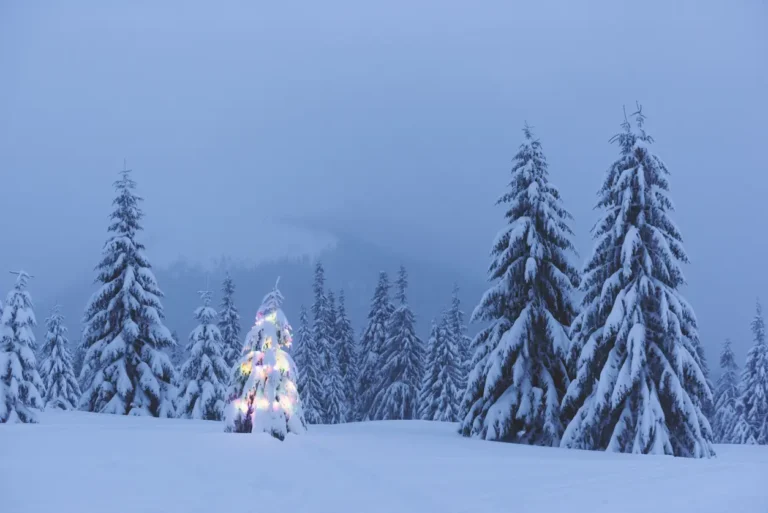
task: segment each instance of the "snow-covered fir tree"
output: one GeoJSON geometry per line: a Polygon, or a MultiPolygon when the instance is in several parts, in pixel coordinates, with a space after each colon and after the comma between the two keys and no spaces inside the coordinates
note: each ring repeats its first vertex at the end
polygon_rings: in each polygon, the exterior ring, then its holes
{"type": "Polygon", "coordinates": [[[46,335],[42,350],[42,359],[39,370],[40,375],[45,387],[44,403],[46,408],[69,410],[75,409],[78,403],[80,392],[79,384],[73,367],[72,358],[69,348],[69,342],[66,336],[67,330],[63,323],[64,319],[57,305],[46,320],[46,335]]]}
{"type": "Polygon", "coordinates": [[[371,418],[378,420],[418,419],[419,393],[422,377],[422,369],[424,358],[424,345],[415,332],[415,319],[407,301],[406,292],[408,283],[406,270],[401,265],[398,276],[396,298],[398,305],[390,317],[387,327],[387,336],[380,354],[381,369],[376,387],[376,394],[371,409],[371,418]]]}
{"type": "Polygon", "coordinates": [[[284,299],[276,284],[273,290],[266,295],[256,315],[256,322],[248,334],[238,370],[243,377],[240,396],[231,397],[226,409],[225,432],[236,432],[267,433],[282,441],[288,433],[303,433],[306,428],[301,402],[296,384],[297,368],[288,350],[292,344],[292,329],[281,308],[284,299]]]}
{"type": "MultiPolygon", "coordinates": [[[[464,318],[464,313],[461,308],[461,304],[458,285],[455,284],[452,293],[451,306],[448,312],[448,325],[449,335],[453,338],[459,354],[460,378],[460,391],[462,392],[466,389],[467,379],[471,364],[471,339],[467,334],[467,327],[464,318]]],[[[456,402],[460,405],[460,397],[457,396],[456,402]]]]}
{"type": "Polygon", "coordinates": [[[85,314],[85,324],[82,343],[86,351],[80,378],[83,391],[79,405],[84,410],[105,413],[169,417],[174,415],[173,407],[175,371],[166,350],[174,346],[174,341],[163,320],[162,294],[153,273],[143,245],[138,240],[143,214],[139,206],[141,199],[134,193],[135,185],[129,170],[124,170],[115,185],[117,195],[113,202],[114,208],[108,230],[110,235],[103,248],[97,279],[101,285],[88,304],[85,314]]]}
{"type": "MultiPolygon", "coordinates": [[[[306,362],[308,358],[306,351],[312,348],[311,339],[311,328],[309,322],[309,315],[305,306],[303,303],[300,307],[299,325],[298,329],[295,333],[291,349],[294,361],[298,367],[302,368],[297,384],[299,393],[303,394],[303,378],[307,366],[306,362]]],[[[305,406],[305,418],[307,415],[306,403],[302,394],[302,401],[305,406]]]]}
{"type": "Polygon", "coordinates": [[[325,276],[324,269],[321,263],[317,262],[315,268],[313,287],[314,300],[311,308],[312,312],[312,338],[316,353],[316,369],[323,385],[320,400],[322,407],[321,414],[322,422],[327,422],[328,407],[327,402],[327,392],[326,388],[331,358],[331,343],[332,329],[328,322],[330,316],[328,298],[325,291],[325,276]]]}
{"type": "Polygon", "coordinates": [[[431,323],[430,331],[425,348],[425,353],[422,372],[422,382],[420,388],[418,400],[418,418],[424,420],[431,420],[434,410],[434,404],[432,400],[432,385],[437,379],[438,368],[433,364],[437,361],[437,357],[438,337],[446,335],[441,333],[441,326],[435,318],[431,323]]]}
{"type": "Polygon", "coordinates": [[[85,353],[86,351],[83,346],[81,340],[76,341],[78,342],[73,342],[70,350],[73,357],[73,369],[79,385],[80,383],[79,377],[81,374],[85,353]]]}
{"type": "Polygon", "coordinates": [[[731,346],[731,339],[725,339],[720,356],[720,364],[721,374],[717,381],[714,392],[714,416],[712,424],[715,440],[720,443],[729,443],[731,431],[735,422],[736,401],[738,397],[738,367],[731,346]]]}
{"type": "Polygon", "coordinates": [[[206,420],[222,420],[230,368],[223,358],[223,344],[221,332],[216,324],[217,312],[210,306],[212,293],[203,290],[201,297],[203,304],[194,311],[198,325],[190,334],[187,350],[189,357],[180,370],[182,385],[180,392],[177,414],[186,418],[206,420]]]}
{"type": "Polygon", "coordinates": [[[389,281],[388,274],[382,270],[379,275],[378,283],[375,289],[365,328],[360,339],[360,361],[357,388],[357,414],[358,420],[371,420],[371,406],[377,391],[376,385],[380,382],[381,364],[380,356],[387,338],[387,326],[394,309],[389,297],[389,281]]]}
{"type": "Polygon", "coordinates": [[[344,382],[340,371],[339,356],[341,348],[338,338],[337,315],[335,296],[331,290],[326,293],[327,303],[327,319],[325,325],[328,335],[328,352],[325,356],[326,366],[323,378],[324,399],[323,397],[325,422],[329,424],[345,423],[348,419],[348,407],[344,391],[344,382]]]}
{"type": "Polygon", "coordinates": [[[321,400],[323,388],[318,366],[319,356],[315,346],[309,322],[309,316],[306,308],[302,304],[301,308],[299,329],[294,340],[293,349],[293,357],[297,367],[302,370],[298,373],[298,388],[302,403],[305,420],[310,424],[319,424],[323,422],[323,412],[321,400]]]}
{"type": "Polygon", "coordinates": [[[462,364],[460,351],[451,324],[454,320],[450,309],[443,316],[439,324],[433,320],[428,346],[429,348],[420,397],[420,418],[426,420],[453,422],[458,421],[459,411],[459,398],[462,391],[462,364]]]}
{"type": "Polygon", "coordinates": [[[357,399],[356,387],[359,375],[358,370],[359,359],[355,338],[355,334],[350,320],[346,312],[345,297],[343,289],[339,294],[339,299],[335,340],[338,347],[339,370],[344,384],[344,394],[348,411],[349,421],[357,409],[356,399],[357,399]]]}
{"type": "Polygon", "coordinates": [[[558,189],[549,182],[548,166],[540,143],[527,125],[523,129],[524,141],[514,159],[508,191],[501,196],[497,203],[505,206],[505,217],[508,223],[499,233],[493,243],[489,277],[493,284],[483,296],[472,317],[473,322],[483,321],[489,323],[473,340],[474,358],[463,400],[460,432],[465,436],[538,445],[558,445],[563,428],[560,419],[560,402],[569,384],[565,360],[569,339],[567,331],[573,318],[572,292],[578,281],[578,272],[569,261],[569,252],[574,253],[568,221],[572,218],[564,207],[558,189]]]}
{"type": "Polygon", "coordinates": [[[44,384],[39,374],[35,355],[36,345],[33,329],[36,325],[31,297],[26,288],[30,276],[22,270],[18,275],[13,289],[8,295],[0,317],[0,423],[38,423],[38,415],[44,407],[43,396],[45,389],[44,384]]]}
{"type": "Polygon", "coordinates": [[[218,327],[222,337],[223,351],[223,357],[228,367],[231,369],[241,356],[242,344],[240,337],[240,315],[234,303],[234,297],[235,287],[234,282],[229,273],[227,273],[222,286],[222,298],[219,313],[218,327]]]}
{"type": "Polygon", "coordinates": [[[709,421],[712,428],[713,438],[714,439],[716,435],[712,424],[712,420],[714,417],[714,386],[711,380],[709,367],[705,352],[700,340],[696,340],[696,349],[702,371],[708,388],[713,393],[700,397],[696,397],[700,404],[701,411],[709,421]]]}
{"type": "Polygon", "coordinates": [[[332,290],[328,290],[325,294],[326,298],[327,312],[327,317],[326,324],[329,335],[328,336],[331,341],[335,340],[337,317],[338,314],[335,294],[332,290]]]}
{"type": "Polygon", "coordinates": [[[731,443],[749,443],[750,437],[759,444],[768,444],[768,344],[766,337],[765,324],[761,304],[758,300],[756,307],[756,313],[751,325],[753,336],[754,344],[748,352],[739,387],[740,394],[736,406],[736,418],[730,438],[731,443]]]}
{"type": "Polygon", "coordinates": [[[673,206],[669,196],[668,171],[664,163],[649,149],[653,139],[644,131],[644,118],[639,108],[634,115],[635,129],[626,119],[620,133],[611,140],[620,146],[620,158],[609,168],[599,195],[598,207],[605,212],[594,228],[595,248],[584,269],[582,308],[572,327],[575,376],[563,401],[563,414],[569,423],[563,435],[562,446],[616,452],[662,454],[689,457],[709,457],[714,455],[712,429],[700,406],[711,395],[699,356],[697,325],[693,310],[679,291],[685,282],[680,264],[688,261],[679,231],[670,217],[673,206]]]}

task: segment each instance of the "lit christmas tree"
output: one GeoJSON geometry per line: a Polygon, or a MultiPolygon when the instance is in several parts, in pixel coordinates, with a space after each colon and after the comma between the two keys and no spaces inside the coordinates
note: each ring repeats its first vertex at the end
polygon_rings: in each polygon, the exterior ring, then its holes
{"type": "Polygon", "coordinates": [[[274,290],[266,295],[256,315],[256,322],[248,334],[239,364],[233,368],[229,399],[226,411],[226,424],[225,431],[243,433],[267,433],[283,441],[287,433],[302,433],[307,429],[296,384],[297,378],[296,365],[287,351],[292,343],[291,327],[281,309],[283,298],[276,284],[274,290]]]}

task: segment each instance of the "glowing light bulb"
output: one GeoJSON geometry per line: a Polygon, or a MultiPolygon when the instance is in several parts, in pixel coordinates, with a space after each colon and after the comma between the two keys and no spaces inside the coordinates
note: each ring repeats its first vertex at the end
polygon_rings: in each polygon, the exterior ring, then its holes
{"type": "Polygon", "coordinates": [[[235,406],[240,412],[245,413],[247,412],[248,408],[246,402],[242,400],[239,399],[235,401],[235,406]]]}
{"type": "Polygon", "coordinates": [[[289,363],[284,353],[281,350],[277,355],[276,362],[276,366],[279,371],[283,372],[287,372],[289,369],[289,363]]]}

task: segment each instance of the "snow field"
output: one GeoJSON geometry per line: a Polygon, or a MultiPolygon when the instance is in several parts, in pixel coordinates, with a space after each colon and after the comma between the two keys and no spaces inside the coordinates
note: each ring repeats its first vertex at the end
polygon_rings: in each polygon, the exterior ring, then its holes
{"type": "Polygon", "coordinates": [[[416,421],[371,422],[311,427],[305,436],[291,435],[282,443],[265,435],[225,434],[221,422],[115,416],[76,412],[46,411],[37,425],[0,425],[0,512],[5,513],[170,513],[271,512],[282,510],[294,513],[510,513],[669,513],[764,513],[768,511],[768,446],[716,446],[718,458],[701,460],[656,456],[641,456],[544,448],[466,439],[456,435],[456,424],[416,421]]]}

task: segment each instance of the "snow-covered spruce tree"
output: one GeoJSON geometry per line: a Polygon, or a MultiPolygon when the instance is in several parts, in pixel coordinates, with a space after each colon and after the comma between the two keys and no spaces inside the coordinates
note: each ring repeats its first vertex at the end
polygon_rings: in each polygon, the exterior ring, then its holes
{"type": "Polygon", "coordinates": [[[735,404],[738,397],[738,369],[732,349],[730,339],[725,339],[720,356],[721,373],[716,384],[713,401],[715,413],[712,424],[715,440],[720,443],[730,443],[730,435],[735,419],[735,404]]]}
{"type": "MultiPolygon", "coordinates": [[[[460,391],[466,390],[467,377],[470,369],[471,361],[471,339],[467,335],[467,327],[464,318],[464,313],[461,309],[461,304],[458,285],[455,284],[452,295],[451,306],[448,312],[448,325],[449,335],[453,338],[459,354],[460,374],[460,391]]],[[[456,403],[460,405],[460,398],[457,394],[456,403]]]]}
{"type": "Polygon", "coordinates": [[[425,353],[422,371],[422,380],[419,392],[418,403],[418,418],[424,420],[431,420],[434,412],[434,404],[432,400],[432,383],[437,382],[437,374],[438,370],[435,364],[437,358],[436,353],[438,345],[438,338],[441,336],[440,327],[436,319],[432,319],[429,337],[425,347],[425,353]]]}
{"type": "Polygon", "coordinates": [[[337,329],[336,339],[339,350],[339,366],[340,374],[344,383],[344,394],[350,420],[357,408],[356,400],[357,400],[356,386],[358,381],[359,371],[358,365],[359,359],[355,335],[351,322],[346,312],[345,297],[343,289],[339,294],[339,300],[336,331],[337,329]]]}
{"type": "Polygon", "coordinates": [[[242,345],[240,337],[240,315],[234,303],[235,284],[228,272],[224,280],[222,288],[222,299],[220,307],[218,325],[222,337],[223,351],[223,357],[227,365],[231,369],[241,356],[242,345]]]}
{"type": "Polygon", "coordinates": [[[272,292],[266,295],[257,313],[255,324],[248,334],[246,345],[239,370],[244,379],[241,397],[236,397],[227,405],[225,432],[240,432],[267,433],[282,441],[288,433],[303,433],[306,428],[301,402],[296,384],[297,368],[287,349],[292,345],[292,330],[281,308],[283,298],[276,284],[272,292]]]}
{"type": "Polygon", "coordinates": [[[377,420],[418,419],[418,400],[422,377],[422,369],[424,357],[424,343],[416,336],[414,316],[407,301],[406,292],[408,282],[405,268],[401,266],[396,286],[397,290],[396,299],[398,303],[387,324],[387,337],[380,354],[381,369],[376,387],[377,392],[371,407],[371,418],[377,420]]]}
{"type": "Polygon", "coordinates": [[[312,330],[312,336],[316,354],[316,368],[323,384],[322,394],[319,399],[322,406],[321,414],[322,422],[327,422],[327,407],[326,400],[327,392],[326,387],[330,362],[332,329],[328,324],[329,315],[328,300],[325,290],[325,280],[324,269],[321,263],[316,263],[313,285],[314,300],[311,308],[313,317],[312,330]]]}
{"type": "Polygon", "coordinates": [[[187,349],[189,356],[181,369],[181,387],[177,413],[181,417],[204,420],[221,420],[223,416],[229,369],[222,355],[223,349],[222,335],[216,323],[217,313],[211,306],[211,293],[204,290],[201,294],[203,305],[195,310],[195,318],[199,325],[191,332],[187,349]]]}
{"type": "Polygon", "coordinates": [[[371,420],[371,406],[377,391],[376,386],[380,382],[381,364],[380,356],[387,338],[387,326],[394,309],[389,298],[389,281],[388,274],[382,270],[379,275],[378,283],[375,290],[367,319],[367,323],[360,340],[360,362],[357,389],[357,416],[359,420],[371,420]]]}
{"type": "Polygon", "coordinates": [[[341,375],[339,361],[340,344],[338,339],[337,314],[335,296],[330,289],[327,293],[327,319],[325,324],[328,335],[328,346],[329,352],[325,355],[326,367],[323,378],[325,422],[329,424],[345,423],[348,419],[348,409],[344,391],[344,383],[341,375]]]}
{"type": "Polygon", "coordinates": [[[499,234],[493,244],[489,276],[494,284],[484,295],[472,316],[473,322],[482,321],[490,323],[473,341],[474,357],[462,403],[462,420],[460,431],[464,436],[536,445],[558,445],[561,436],[560,403],[569,383],[565,360],[569,339],[567,331],[573,318],[572,292],[578,281],[578,271],[569,263],[568,252],[574,252],[568,223],[571,217],[564,207],[558,191],[549,181],[547,163],[540,144],[526,124],[523,130],[525,139],[514,159],[509,189],[496,203],[505,205],[508,224],[499,234]]]}
{"type": "Polygon", "coordinates": [[[459,409],[459,403],[458,399],[462,390],[461,385],[462,370],[460,352],[450,325],[453,320],[451,310],[444,314],[439,325],[433,321],[429,344],[429,355],[427,359],[427,367],[422,384],[422,392],[420,396],[421,411],[420,418],[426,420],[453,422],[458,421],[459,409]]]}
{"type": "Polygon", "coordinates": [[[700,408],[705,397],[712,396],[699,359],[697,325],[693,310],[678,290],[685,283],[680,264],[688,261],[679,231],[669,216],[673,208],[669,194],[668,171],[663,162],[650,151],[651,138],[643,130],[644,118],[639,108],[634,115],[636,131],[626,119],[621,133],[612,138],[620,147],[620,157],[609,169],[599,195],[598,205],[605,213],[594,229],[595,248],[584,269],[582,309],[572,327],[574,364],[577,372],[563,401],[563,416],[569,423],[561,440],[564,447],[632,453],[661,454],[689,457],[709,457],[714,455],[711,426],[700,408]]]}
{"type": "Polygon", "coordinates": [[[711,380],[709,366],[703,346],[699,340],[697,340],[696,350],[700,362],[700,366],[708,388],[713,393],[700,398],[696,398],[700,403],[700,407],[702,412],[708,420],[712,428],[713,440],[716,436],[714,429],[712,426],[712,420],[714,417],[714,386],[711,380]]]}
{"type": "Polygon", "coordinates": [[[67,410],[75,409],[78,403],[80,392],[79,384],[76,377],[69,348],[69,342],[66,337],[67,330],[63,323],[63,316],[60,311],[60,307],[56,306],[52,311],[50,317],[46,319],[46,327],[47,331],[45,341],[42,348],[42,359],[39,370],[45,389],[44,403],[47,408],[67,410]]]}
{"type": "Polygon", "coordinates": [[[86,352],[80,377],[83,392],[80,399],[80,408],[89,411],[104,413],[170,417],[174,415],[173,407],[175,371],[166,350],[174,346],[173,338],[163,321],[162,293],[156,281],[142,244],[137,239],[143,214],[139,206],[141,199],[134,193],[135,185],[129,170],[124,170],[115,185],[117,195],[113,202],[114,207],[109,228],[110,235],[103,248],[101,261],[97,267],[100,288],[92,297],[86,309],[83,343],[86,352]]]}
{"type": "MultiPolygon", "coordinates": [[[[80,381],[79,377],[81,374],[85,353],[86,352],[79,341],[74,343],[71,352],[73,355],[73,369],[74,373],[79,385],[80,385],[80,381]]],[[[79,405],[79,398],[78,403],[79,405]]]]}
{"type": "Polygon", "coordinates": [[[739,387],[740,394],[736,404],[736,414],[737,418],[730,439],[731,443],[748,443],[751,436],[758,444],[768,444],[768,427],[764,426],[768,420],[768,343],[766,339],[765,323],[763,317],[761,304],[758,300],[756,307],[756,314],[751,324],[754,340],[754,344],[748,352],[739,387]]]}
{"type": "Polygon", "coordinates": [[[38,423],[38,415],[44,407],[43,396],[45,388],[38,371],[35,354],[36,345],[33,329],[36,324],[31,297],[26,288],[29,276],[22,270],[17,276],[14,288],[8,295],[0,317],[0,423],[38,423]]]}
{"type": "Polygon", "coordinates": [[[293,357],[297,367],[301,369],[299,373],[297,383],[305,419],[308,424],[322,424],[322,411],[321,396],[323,391],[321,378],[318,369],[318,361],[319,357],[317,352],[309,323],[309,316],[306,308],[302,304],[301,309],[299,329],[293,345],[293,357]]]}

